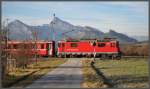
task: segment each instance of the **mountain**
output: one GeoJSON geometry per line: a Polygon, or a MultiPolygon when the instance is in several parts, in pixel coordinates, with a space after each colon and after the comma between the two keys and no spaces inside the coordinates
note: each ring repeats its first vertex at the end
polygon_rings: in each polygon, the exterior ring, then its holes
{"type": "Polygon", "coordinates": [[[16,20],[8,24],[9,33],[9,35],[10,33],[9,38],[14,40],[16,39],[19,40],[23,40],[32,38],[32,34],[31,29],[33,29],[29,26],[18,20],[16,20]]]}
{"type": "Polygon", "coordinates": [[[107,37],[117,38],[117,40],[121,43],[133,43],[137,42],[137,40],[126,35],[121,33],[118,33],[112,30],[111,30],[107,33],[105,33],[109,36],[107,37]]]}
{"type": "Polygon", "coordinates": [[[75,26],[71,24],[56,17],[55,17],[51,23],[50,25],[51,33],[53,29],[54,31],[55,29],[54,33],[55,32],[56,35],[57,33],[56,40],[61,38],[68,37],[79,39],[84,38],[93,38],[97,37],[97,38],[101,37],[104,33],[99,30],[98,29],[87,26],[84,27],[80,26],[75,26]],[[61,34],[67,32],[69,33],[64,34],[66,35],[61,34]],[[71,31],[72,30],[74,31],[71,31]]]}
{"type": "MultiPolygon", "coordinates": [[[[42,40],[51,40],[50,37],[51,39],[52,31],[51,33],[50,28],[48,24],[44,24],[40,26],[33,26],[31,27],[35,29],[34,30],[36,30],[37,34],[37,39],[42,40]]],[[[31,31],[33,32],[33,30],[31,31]]]]}
{"type": "Polygon", "coordinates": [[[37,33],[37,38],[40,40],[52,40],[54,35],[55,38],[53,38],[57,41],[68,37],[78,39],[82,39],[102,38],[107,35],[107,36],[117,38],[121,43],[130,42],[138,42],[135,39],[124,34],[116,32],[112,30],[111,30],[107,33],[105,33],[96,28],[95,28],[88,26],[75,26],[67,22],[62,20],[57,17],[55,17],[51,22],[50,24],[45,24],[37,26],[31,26],[27,25],[22,22],[18,20],[16,20],[12,22],[9,23],[8,27],[10,30],[10,34],[11,34],[10,38],[13,39],[17,39],[15,40],[22,39],[32,39],[33,37],[33,31],[36,31],[37,33]]]}
{"type": "Polygon", "coordinates": [[[147,36],[133,36],[131,37],[139,41],[140,42],[144,41],[148,41],[149,39],[149,37],[147,36]]]}

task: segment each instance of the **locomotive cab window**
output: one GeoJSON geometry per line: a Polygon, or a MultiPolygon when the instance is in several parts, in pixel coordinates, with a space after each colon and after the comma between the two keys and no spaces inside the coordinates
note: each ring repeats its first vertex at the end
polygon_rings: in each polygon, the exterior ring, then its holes
{"type": "Polygon", "coordinates": [[[66,44],[62,43],[62,47],[66,46],[64,45],[66,44]]]}
{"type": "Polygon", "coordinates": [[[111,43],[111,47],[115,47],[115,43],[111,43]]]}
{"type": "Polygon", "coordinates": [[[58,43],[58,47],[61,47],[60,43],[58,43]]]}
{"type": "Polygon", "coordinates": [[[44,49],[44,44],[41,44],[41,49],[44,49]]]}
{"type": "Polygon", "coordinates": [[[117,48],[119,46],[119,42],[117,42],[116,45],[117,48]]]}
{"type": "Polygon", "coordinates": [[[24,48],[27,49],[28,48],[28,44],[24,44],[24,48]]]}
{"type": "Polygon", "coordinates": [[[52,45],[50,42],[49,47],[50,50],[52,46],[52,45]]]}
{"type": "Polygon", "coordinates": [[[31,44],[31,48],[34,49],[34,44],[31,44]]]}
{"type": "Polygon", "coordinates": [[[14,44],[13,47],[14,49],[18,49],[18,45],[16,44],[14,44]]]}
{"type": "Polygon", "coordinates": [[[77,43],[71,43],[71,47],[77,47],[78,46],[77,43]]]}
{"type": "Polygon", "coordinates": [[[48,50],[51,49],[51,43],[47,43],[46,46],[48,50]]]}
{"type": "Polygon", "coordinates": [[[103,47],[107,44],[104,43],[98,43],[98,47],[103,47]]]}
{"type": "Polygon", "coordinates": [[[8,49],[11,49],[12,48],[10,43],[8,46],[8,49]]]}

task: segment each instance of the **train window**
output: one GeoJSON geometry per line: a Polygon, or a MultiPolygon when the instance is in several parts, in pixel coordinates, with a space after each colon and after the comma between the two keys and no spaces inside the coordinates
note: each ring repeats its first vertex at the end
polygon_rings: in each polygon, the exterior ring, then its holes
{"type": "Polygon", "coordinates": [[[51,48],[51,44],[47,43],[47,46],[46,46],[49,51],[51,48]]]}
{"type": "Polygon", "coordinates": [[[24,48],[27,49],[28,48],[28,44],[24,44],[24,48]]]}
{"type": "Polygon", "coordinates": [[[64,45],[66,44],[62,43],[62,47],[66,46],[64,45]]]}
{"type": "Polygon", "coordinates": [[[41,49],[44,49],[44,44],[41,44],[41,49]]]}
{"type": "Polygon", "coordinates": [[[32,48],[35,49],[36,48],[35,44],[32,44],[32,48]]]}
{"type": "Polygon", "coordinates": [[[58,45],[59,48],[61,46],[59,42],[58,45]]]}
{"type": "Polygon", "coordinates": [[[92,42],[94,43],[91,45],[96,46],[96,42],[92,42]]]}
{"type": "Polygon", "coordinates": [[[119,46],[119,42],[117,42],[116,45],[117,48],[119,46]]]}
{"type": "Polygon", "coordinates": [[[103,47],[107,44],[104,43],[98,43],[98,47],[103,47]]]}
{"type": "Polygon", "coordinates": [[[13,46],[14,49],[17,49],[18,47],[17,43],[16,45],[15,43],[13,46]]]}
{"type": "Polygon", "coordinates": [[[11,49],[11,44],[9,44],[8,47],[8,49],[11,49]]]}
{"type": "Polygon", "coordinates": [[[115,47],[115,43],[111,43],[111,47],[115,47]]]}
{"type": "Polygon", "coordinates": [[[78,46],[77,43],[71,43],[71,47],[77,47],[78,46]]]}
{"type": "Polygon", "coordinates": [[[52,44],[50,43],[51,44],[47,44],[47,46],[50,50],[52,45],[52,44]]]}
{"type": "Polygon", "coordinates": [[[33,49],[33,44],[31,44],[30,43],[29,48],[33,49]]]}
{"type": "Polygon", "coordinates": [[[31,49],[34,49],[34,44],[31,44],[31,49]]]}

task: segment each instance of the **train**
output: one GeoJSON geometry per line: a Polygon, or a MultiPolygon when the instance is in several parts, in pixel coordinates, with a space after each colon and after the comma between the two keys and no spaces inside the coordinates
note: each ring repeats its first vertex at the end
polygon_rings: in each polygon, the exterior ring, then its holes
{"type": "MultiPolygon", "coordinates": [[[[45,41],[29,42],[25,42],[23,43],[27,45],[31,44],[33,45],[31,49],[34,51],[31,53],[37,53],[38,56],[47,56],[54,57],[54,56],[63,58],[66,57],[90,57],[88,58],[94,57],[103,59],[108,58],[115,59],[119,59],[121,58],[121,54],[119,46],[119,41],[113,38],[106,38],[102,39],[85,39],[75,40],[71,39],[67,40],[61,40],[56,43],[55,41],[45,41]],[[55,45],[57,45],[57,46],[55,49],[55,45]],[[36,45],[36,50],[35,48],[36,45]]],[[[14,51],[18,49],[16,48],[24,42],[14,41],[9,41],[8,44],[8,49],[10,50],[14,50],[12,51],[16,52],[14,51]]]]}
{"type": "Polygon", "coordinates": [[[38,56],[48,56],[46,57],[50,56],[53,57],[55,53],[55,41],[35,41],[37,42],[31,41],[8,41],[8,44],[7,51],[11,52],[10,51],[14,53],[17,53],[20,49],[25,50],[27,49],[31,51],[33,53],[31,54],[36,54],[38,56]]]}
{"type": "Polygon", "coordinates": [[[112,59],[114,58],[119,59],[121,58],[121,54],[119,46],[119,42],[115,39],[109,38],[105,38],[101,40],[94,39],[82,40],[76,40],[58,41],[58,45],[57,52],[58,57],[96,57],[104,59],[105,58],[112,58],[112,59]]]}

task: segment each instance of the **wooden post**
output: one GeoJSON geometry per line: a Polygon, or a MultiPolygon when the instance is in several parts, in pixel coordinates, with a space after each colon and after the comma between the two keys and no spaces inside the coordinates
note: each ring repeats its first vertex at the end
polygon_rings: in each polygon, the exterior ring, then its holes
{"type": "Polygon", "coordinates": [[[36,65],[37,63],[37,32],[35,30],[34,34],[35,42],[35,55],[36,65]]]}

